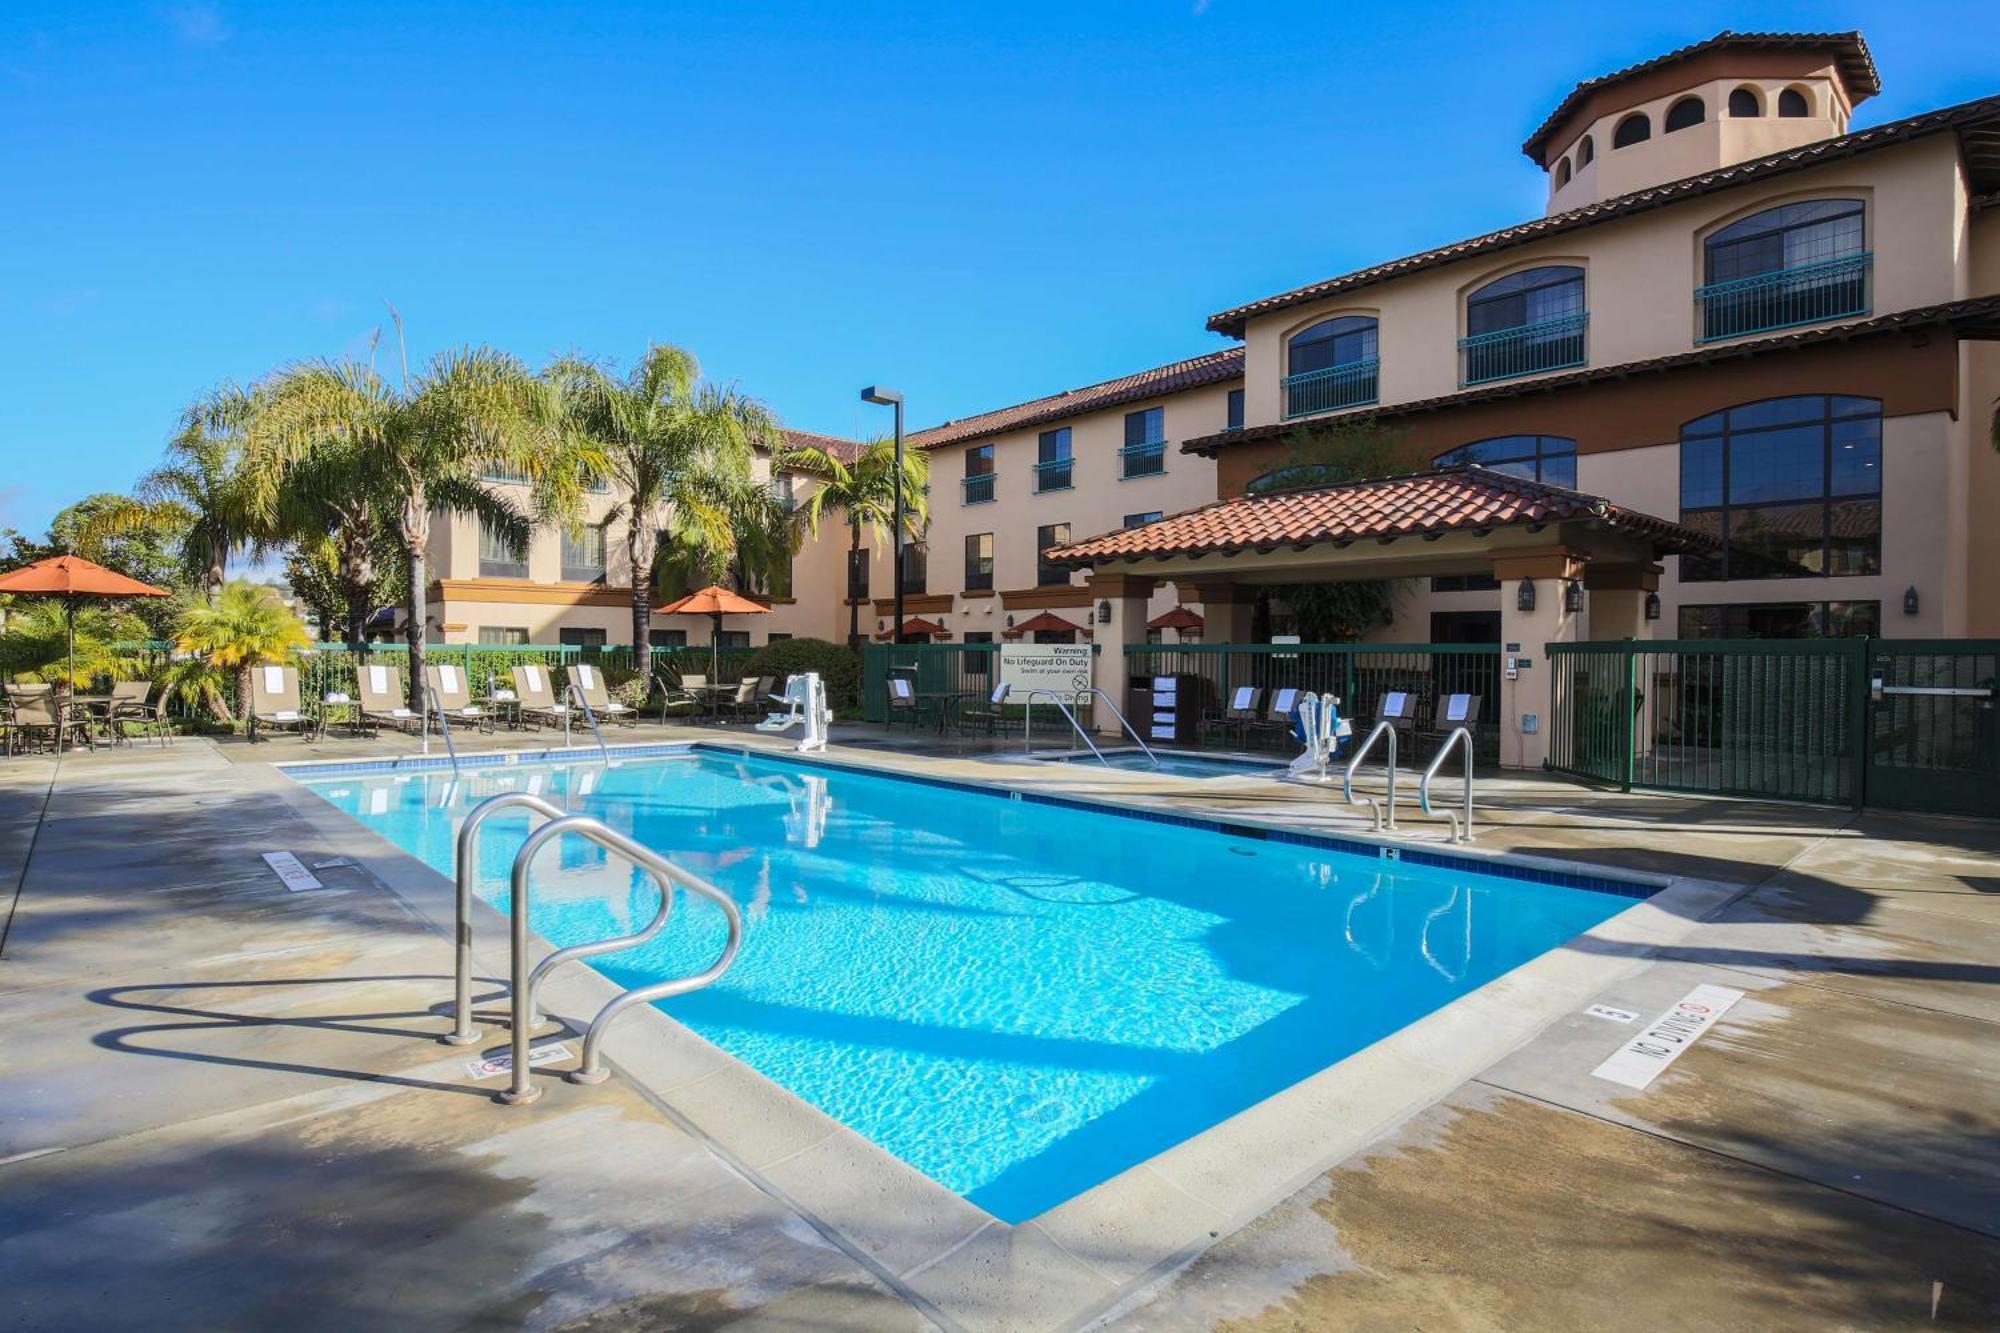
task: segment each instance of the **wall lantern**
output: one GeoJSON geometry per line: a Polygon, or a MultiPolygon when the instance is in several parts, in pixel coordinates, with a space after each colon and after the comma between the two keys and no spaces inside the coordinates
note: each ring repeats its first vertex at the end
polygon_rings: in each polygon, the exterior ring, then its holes
{"type": "Polygon", "coordinates": [[[1644,618],[1649,621],[1656,621],[1660,619],[1662,614],[1662,606],[1660,597],[1656,591],[1647,593],[1644,603],[1644,618]]]}
{"type": "Polygon", "coordinates": [[[1583,608],[1583,588],[1579,581],[1571,580],[1566,583],[1564,594],[1564,608],[1566,612],[1574,613],[1581,612],[1583,608]]]}
{"type": "Polygon", "coordinates": [[[1913,616],[1919,613],[1919,595],[1917,589],[1912,585],[1906,589],[1903,600],[1903,610],[1905,615],[1913,616]]]}
{"type": "Polygon", "coordinates": [[[1099,624],[1111,624],[1113,613],[1113,609],[1109,599],[1101,599],[1097,605],[1096,617],[1099,624]]]}
{"type": "Polygon", "coordinates": [[[1533,581],[1524,578],[1519,585],[1517,597],[1517,609],[1522,612],[1534,612],[1536,605],[1536,596],[1533,581]]]}
{"type": "Polygon", "coordinates": [[[1009,614],[1006,618],[1006,627],[1010,629],[1014,627],[1015,623],[1015,615],[1009,614]]]}

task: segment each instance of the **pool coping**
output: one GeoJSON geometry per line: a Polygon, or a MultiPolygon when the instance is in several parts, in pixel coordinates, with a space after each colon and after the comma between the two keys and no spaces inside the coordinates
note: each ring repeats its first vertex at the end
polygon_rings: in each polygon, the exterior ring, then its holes
{"type": "MultiPolygon", "coordinates": [[[[605,1060],[644,1097],[933,1318],[950,1327],[1077,1327],[1092,1322],[1170,1274],[1316,1177],[1440,1099],[1649,961],[1652,950],[1679,939],[1750,886],[1713,881],[1618,873],[1560,860],[1465,848],[1443,853],[1387,835],[1305,833],[1278,820],[1238,815],[1222,821],[1092,795],[1029,791],[1008,785],[1005,760],[991,781],[922,771],[926,756],[894,756],[916,768],[882,764],[880,751],[803,755],[732,738],[610,747],[614,758],[711,751],[935,785],[1365,854],[1390,849],[1401,859],[1549,882],[1653,890],[1622,911],[1387,1036],[1027,1221],[1012,1225],[996,1218],[726,1053],[654,1006],[636,1006],[606,1035],[605,1060]],[[1583,937],[1609,948],[1578,952],[1583,937]]],[[[272,764],[277,788],[314,827],[362,838],[354,857],[448,940],[455,930],[454,887],[448,878],[322,799],[293,778],[450,769],[449,759],[272,764]]],[[[543,989],[546,1009],[576,1031],[621,989],[588,967],[552,973],[543,989]]],[[[485,976],[505,976],[506,918],[476,901],[473,953],[485,976]]],[[[476,769],[598,757],[600,750],[572,748],[482,753],[476,769]]],[[[1210,779],[1149,776],[1199,789],[1210,779]]],[[[551,949],[536,935],[531,948],[538,959],[551,949]]]]}

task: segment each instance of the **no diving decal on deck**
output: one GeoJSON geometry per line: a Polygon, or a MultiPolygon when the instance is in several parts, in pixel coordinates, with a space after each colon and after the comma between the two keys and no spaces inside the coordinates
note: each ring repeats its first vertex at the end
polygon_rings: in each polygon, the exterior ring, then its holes
{"type": "Polygon", "coordinates": [[[1699,985],[1651,1023],[1642,1032],[1592,1071],[1594,1077],[1642,1090],[1678,1058],[1744,995],[1744,991],[1713,985],[1699,985]]]}
{"type": "MultiPolygon", "coordinates": [[[[508,1050],[487,1057],[466,1062],[465,1067],[469,1078],[475,1082],[512,1073],[513,1065],[512,1051],[508,1050]]],[[[572,1052],[565,1042],[557,1041],[530,1047],[530,1068],[540,1067],[572,1058],[572,1052]]]]}
{"type": "Polygon", "coordinates": [[[295,854],[288,851],[264,852],[262,857],[290,891],[296,892],[322,889],[325,884],[308,870],[295,854]]]}

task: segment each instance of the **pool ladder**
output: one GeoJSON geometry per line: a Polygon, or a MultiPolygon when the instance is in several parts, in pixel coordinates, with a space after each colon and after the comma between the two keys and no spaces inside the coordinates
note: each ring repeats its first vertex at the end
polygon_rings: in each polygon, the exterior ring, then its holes
{"type": "Polygon", "coordinates": [[[1473,739],[1469,728],[1459,726],[1448,734],[1424,772],[1420,784],[1420,806],[1425,814],[1434,814],[1431,799],[1431,785],[1455,746],[1463,745],[1463,776],[1462,815],[1447,808],[1444,812],[1451,824],[1451,843],[1469,843],[1474,839],[1473,820],[1474,771],[1473,739]]]}
{"type": "Polygon", "coordinates": [[[481,803],[468,814],[457,837],[454,1029],[440,1040],[452,1045],[469,1045],[481,1039],[471,1022],[471,914],[480,828],[489,816],[521,806],[547,820],[531,832],[514,859],[511,875],[511,1084],[495,1098],[508,1106],[530,1104],[542,1094],[531,1080],[531,1034],[541,1021],[535,994],[549,973],[566,962],[633,947],[657,936],[669,922],[676,884],[715,903],[726,917],[727,942],[713,963],[700,972],[624,990],[601,1008],[586,1029],[581,1061],[566,1077],[576,1084],[596,1084],[609,1077],[600,1060],[605,1030],[618,1015],[633,1006],[700,989],[718,980],[732,966],[743,939],[741,912],[727,893],[590,816],[569,814],[540,797],[524,793],[502,793],[481,803]],[[529,967],[531,867],[539,851],[569,834],[583,837],[645,870],[660,888],[660,904],[649,924],[634,934],[557,949],[529,967]]]}
{"type": "MultiPolygon", "coordinates": [[[[1035,697],[1044,697],[1053,702],[1078,736],[1101,763],[1109,767],[1109,761],[1082,726],[1061,693],[1044,687],[1027,691],[1023,723],[1023,751],[1031,749],[1032,709],[1035,697]]],[[[1075,693],[1076,700],[1089,695],[1100,701],[1118,721],[1125,734],[1129,735],[1157,770],[1160,766],[1160,761],[1122,712],[1104,691],[1095,687],[1087,687],[1075,693]]]]}
{"type": "Polygon", "coordinates": [[[1386,719],[1377,723],[1350,757],[1343,774],[1343,790],[1346,801],[1352,805],[1367,804],[1372,811],[1375,831],[1397,831],[1396,812],[1398,753],[1397,732],[1393,721],[1386,719]],[[1360,764],[1378,740],[1385,736],[1387,740],[1387,777],[1386,806],[1370,795],[1357,799],[1353,786],[1355,775],[1360,764]]]}

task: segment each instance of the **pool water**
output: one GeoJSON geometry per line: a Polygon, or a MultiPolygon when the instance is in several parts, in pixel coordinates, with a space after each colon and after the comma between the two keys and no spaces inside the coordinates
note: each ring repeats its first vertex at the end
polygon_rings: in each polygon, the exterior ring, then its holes
{"type": "Polygon", "coordinates": [[[1050,761],[1092,766],[1108,766],[1128,771],[1155,772],[1167,775],[1201,779],[1224,777],[1271,776],[1283,769],[1286,761],[1275,759],[1232,759],[1156,751],[1153,758],[1136,749],[1104,750],[1102,761],[1087,752],[1065,755],[1050,761]]]}
{"type": "MultiPolygon", "coordinates": [[[[503,790],[529,790],[602,819],[729,891],[745,911],[745,942],[735,967],[715,986],[660,1006],[700,1035],[1001,1219],[1023,1221],[1320,1070],[1631,905],[1620,893],[1504,878],[721,751],[656,759],[410,774],[369,773],[307,779],[310,790],[448,875],[456,825],[476,803],[503,790]]],[[[536,871],[533,929],[557,945],[603,938],[643,926],[658,903],[652,882],[578,838],[547,849],[536,871]]],[[[687,894],[660,939],[588,963],[626,985],[703,968],[723,941],[722,916],[687,894]]],[[[505,910],[511,860],[527,830],[526,815],[489,819],[482,834],[480,897],[505,910]]]]}

